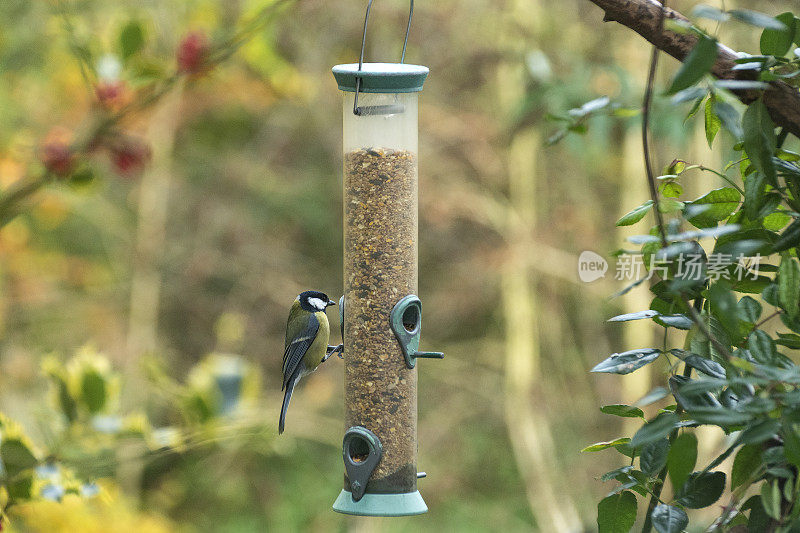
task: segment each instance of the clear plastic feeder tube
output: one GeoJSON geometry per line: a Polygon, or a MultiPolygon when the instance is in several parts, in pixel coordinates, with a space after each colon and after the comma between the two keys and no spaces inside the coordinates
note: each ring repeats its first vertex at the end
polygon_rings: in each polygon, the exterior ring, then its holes
{"type": "MultiPolygon", "coordinates": [[[[416,492],[417,488],[417,371],[407,366],[399,344],[390,327],[390,311],[403,296],[417,293],[418,273],[418,92],[391,93],[367,92],[358,94],[359,115],[353,113],[355,92],[343,92],[344,221],[344,292],[346,309],[344,322],[346,427],[363,426],[377,435],[383,448],[383,454],[366,487],[366,493],[383,494],[416,492]]],[[[345,489],[350,490],[350,481],[345,478],[345,489]]]]}

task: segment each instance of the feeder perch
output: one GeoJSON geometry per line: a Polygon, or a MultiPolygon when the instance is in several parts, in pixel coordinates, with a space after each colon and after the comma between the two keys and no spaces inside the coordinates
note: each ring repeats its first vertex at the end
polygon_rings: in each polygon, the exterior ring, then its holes
{"type": "MultiPolygon", "coordinates": [[[[343,295],[339,301],[338,308],[339,306],[340,329],[342,341],[344,338],[344,334],[345,312],[345,299],[343,295]]],[[[342,352],[343,355],[343,349],[342,352]]]]}
{"type": "Polygon", "coordinates": [[[390,315],[390,326],[400,344],[408,368],[414,368],[417,358],[431,358],[442,359],[445,355],[441,352],[424,352],[418,351],[421,331],[421,302],[416,295],[408,295],[400,300],[393,308],[390,315]]]}
{"type": "Polygon", "coordinates": [[[418,352],[421,306],[415,295],[418,289],[418,98],[429,68],[403,63],[413,7],[412,1],[400,63],[364,63],[364,49],[371,0],[365,17],[360,62],[338,65],[331,70],[343,95],[344,296],[339,306],[343,325],[346,433],[342,444],[345,466],[344,487],[333,506],[335,511],[354,515],[397,516],[422,514],[428,510],[417,488],[417,374],[413,361],[427,354],[418,352]],[[416,312],[416,321],[411,330],[404,330],[402,317],[416,312]],[[395,307],[399,313],[400,334],[392,324],[395,307]]]}

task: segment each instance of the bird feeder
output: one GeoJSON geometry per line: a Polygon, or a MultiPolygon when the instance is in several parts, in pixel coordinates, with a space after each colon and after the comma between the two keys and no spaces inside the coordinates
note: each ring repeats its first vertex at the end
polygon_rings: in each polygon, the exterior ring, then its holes
{"type": "Polygon", "coordinates": [[[400,63],[364,63],[364,48],[371,1],[366,12],[359,63],[338,65],[332,69],[343,98],[344,236],[344,295],[341,307],[344,349],[346,426],[342,452],[345,465],[344,487],[333,507],[336,511],[353,515],[396,516],[421,514],[428,510],[417,488],[417,454],[417,357],[443,357],[440,353],[418,351],[422,315],[420,301],[416,296],[418,280],[418,97],[428,73],[428,67],[403,64],[413,10],[412,0],[400,63]]]}

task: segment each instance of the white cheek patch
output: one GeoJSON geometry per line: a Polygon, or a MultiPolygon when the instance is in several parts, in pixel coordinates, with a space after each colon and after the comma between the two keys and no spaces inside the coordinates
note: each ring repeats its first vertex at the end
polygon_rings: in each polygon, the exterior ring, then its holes
{"type": "Polygon", "coordinates": [[[319,310],[324,310],[326,307],[326,302],[325,302],[318,298],[309,298],[308,301],[310,305],[318,309],[319,310]]]}

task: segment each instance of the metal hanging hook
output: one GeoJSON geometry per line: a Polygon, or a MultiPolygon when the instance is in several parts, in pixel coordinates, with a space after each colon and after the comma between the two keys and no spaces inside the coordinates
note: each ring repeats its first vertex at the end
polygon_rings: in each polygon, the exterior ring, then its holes
{"type": "MultiPolygon", "coordinates": [[[[367,5],[364,23],[358,71],[362,71],[365,49],[366,36],[367,36],[368,21],[373,0],[369,0],[367,5]]],[[[403,44],[400,62],[402,64],[404,61],[409,35],[414,6],[414,0],[410,0],[410,4],[409,15],[403,44]]],[[[362,78],[357,76],[356,81],[354,102],[353,113],[356,115],[362,115],[361,111],[358,106],[358,96],[362,78]]]]}

